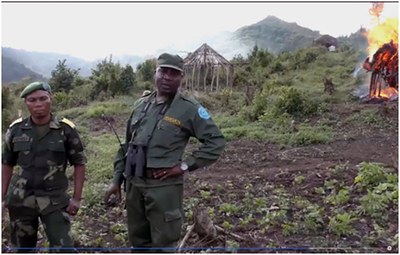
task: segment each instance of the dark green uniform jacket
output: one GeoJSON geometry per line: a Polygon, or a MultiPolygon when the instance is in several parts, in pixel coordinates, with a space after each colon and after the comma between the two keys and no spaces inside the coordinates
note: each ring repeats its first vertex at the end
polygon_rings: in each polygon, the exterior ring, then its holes
{"type": "Polygon", "coordinates": [[[65,173],[68,160],[71,165],[80,165],[86,163],[86,158],[83,151],[83,145],[73,123],[66,119],[59,121],[57,117],[52,115],[49,125],[41,127],[34,125],[30,118],[20,119],[11,124],[6,134],[6,140],[3,147],[2,158],[2,163],[11,166],[18,165],[18,173],[13,175],[8,191],[6,201],[9,206],[17,207],[22,206],[33,207],[37,204],[41,213],[45,214],[68,205],[69,198],[66,193],[68,186],[68,180],[65,173]]]}
{"type": "MultiPolygon", "coordinates": [[[[161,120],[158,119],[159,113],[166,103],[157,103],[155,98],[156,92],[154,92],[149,95],[141,98],[135,102],[133,111],[128,121],[126,137],[126,144],[128,144],[132,136],[132,131],[136,129],[134,139],[134,144],[141,144],[147,147],[146,160],[147,168],[167,168],[175,166],[181,162],[184,152],[186,146],[190,137],[195,137],[203,144],[190,155],[183,159],[189,166],[189,171],[209,165],[216,161],[222,153],[225,146],[225,140],[222,134],[204,107],[197,101],[181,94],[177,93],[167,109],[161,120]],[[141,120],[141,113],[148,101],[150,103],[145,115],[141,120]]],[[[115,164],[115,168],[114,182],[120,183],[122,179],[122,174],[124,170],[123,164],[115,164]]]]}

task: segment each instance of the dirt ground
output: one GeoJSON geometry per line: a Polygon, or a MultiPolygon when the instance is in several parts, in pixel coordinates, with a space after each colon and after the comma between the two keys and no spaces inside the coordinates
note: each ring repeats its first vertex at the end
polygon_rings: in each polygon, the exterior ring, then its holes
{"type": "MultiPolygon", "coordinates": [[[[199,197],[199,189],[205,183],[210,183],[211,189],[219,184],[223,186],[225,192],[216,199],[204,203],[204,206],[214,208],[227,201],[232,201],[228,194],[235,193],[238,201],[243,200],[246,185],[251,184],[253,189],[265,193],[268,200],[268,184],[278,187],[282,187],[293,196],[301,196],[314,203],[324,206],[327,214],[330,210],[321,200],[321,196],[313,192],[314,188],[323,186],[325,181],[335,179],[341,181],[346,185],[353,185],[358,170],[357,165],[363,162],[379,162],[397,174],[398,162],[398,104],[379,105],[361,104],[351,109],[340,107],[336,109],[340,118],[344,119],[359,112],[361,108],[367,107],[373,109],[377,109],[381,116],[394,123],[390,128],[370,127],[371,126],[338,124],[338,139],[329,144],[298,147],[281,147],[269,143],[249,141],[245,139],[229,142],[223,155],[218,162],[203,171],[196,171],[191,174],[186,183],[185,198],[199,197]],[[334,168],[339,165],[346,165],[345,170],[339,176],[328,170],[334,168]],[[295,178],[300,175],[305,177],[305,181],[298,185],[294,184],[295,178]]],[[[272,227],[263,232],[255,222],[253,226],[241,227],[238,223],[231,233],[238,235],[237,237],[225,233],[224,238],[207,243],[199,241],[198,237],[187,241],[184,247],[195,247],[203,243],[212,247],[227,247],[226,239],[231,239],[239,243],[241,248],[235,251],[242,252],[347,252],[388,252],[387,245],[382,242],[371,248],[362,248],[363,239],[371,232],[371,221],[365,216],[355,227],[359,233],[358,237],[337,238],[330,234],[325,228],[314,234],[299,233],[287,236],[282,235],[281,229],[272,227]],[[287,247],[282,250],[266,249],[270,243],[270,247],[287,247]],[[320,247],[316,246],[320,242],[320,247]]],[[[393,214],[389,224],[394,234],[398,233],[398,214],[393,214]]],[[[216,218],[214,223],[220,226],[225,216],[216,218]]],[[[350,200],[346,208],[350,210],[355,207],[350,200]]],[[[231,222],[239,223],[239,219],[231,218],[231,222]]]]}

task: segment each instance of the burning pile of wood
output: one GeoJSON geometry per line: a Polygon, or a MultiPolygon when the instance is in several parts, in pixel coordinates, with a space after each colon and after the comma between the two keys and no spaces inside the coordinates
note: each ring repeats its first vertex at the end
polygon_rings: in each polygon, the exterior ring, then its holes
{"type": "Polygon", "coordinates": [[[374,53],[371,61],[369,57],[365,60],[363,65],[364,69],[372,72],[371,77],[369,89],[369,97],[392,101],[398,99],[398,45],[392,42],[385,44],[374,53]]]}
{"type": "Polygon", "coordinates": [[[381,20],[384,8],[384,3],[373,3],[370,13],[374,18],[377,24],[367,32],[369,57],[364,61],[363,68],[372,73],[371,76],[369,89],[369,93],[367,101],[379,102],[388,100],[391,101],[398,100],[398,18],[388,18],[381,23],[381,20]]]}

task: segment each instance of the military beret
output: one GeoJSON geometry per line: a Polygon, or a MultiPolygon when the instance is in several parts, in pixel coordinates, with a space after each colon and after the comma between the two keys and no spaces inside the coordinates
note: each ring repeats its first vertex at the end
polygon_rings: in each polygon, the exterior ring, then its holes
{"type": "Polygon", "coordinates": [[[51,93],[51,89],[49,85],[47,83],[43,82],[35,82],[31,83],[24,88],[20,95],[21,98],[25,98],[28,95],[35,91],[40,90],[49,91],[47,92],[51,93]]]}
{"type": "Polygon", "coordinates": [[[175,69],[180,71],[183,72],[183,68],[184,62],[182,58],[178,55],[173,55],[168,53],[164,53],[160,55],[157,60],[157,67],[165,67],[175,69]]]}

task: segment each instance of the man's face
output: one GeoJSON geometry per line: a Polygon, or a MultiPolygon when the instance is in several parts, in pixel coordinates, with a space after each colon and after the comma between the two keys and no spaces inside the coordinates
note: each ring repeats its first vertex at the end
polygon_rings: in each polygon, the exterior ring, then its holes
{"type": "Polygon", "coordinates": [[[178,70],[170,68],[164,67],[158,67],[156,71],[155,76],[155,80],[157,88],[158,93],[162,94],[163,95],[172,95],[176,93],[180,85],[183,74],[178,70]]]}
{"type": "Polygon", "coordinates": [[[46,91],[40,90],[38,90],[33,92],[25,97],[25,102],[30,113],[32,117],[39,118],[43,118],[49,115],[50,113],[51,104],[52,102],[50,94],[46,91]]]}

